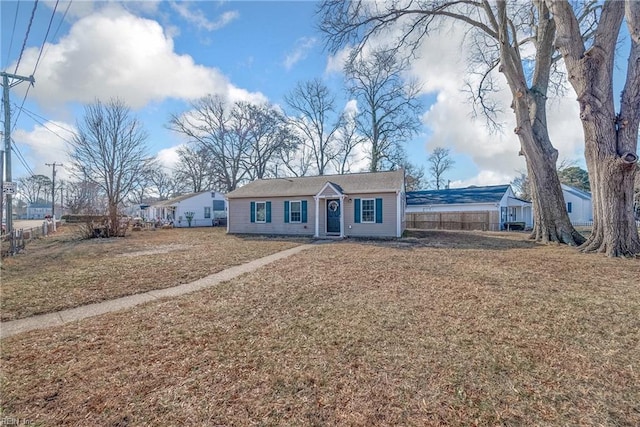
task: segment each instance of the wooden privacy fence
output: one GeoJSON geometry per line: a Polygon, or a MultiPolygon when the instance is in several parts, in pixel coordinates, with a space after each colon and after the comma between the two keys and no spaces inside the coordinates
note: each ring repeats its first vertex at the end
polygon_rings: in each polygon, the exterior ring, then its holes
{"type": "Polygon", "coordinates": [[[500,230],[498,212],[480,211],[475,212],[434,212],[406,213],[406,228],[423,229],[458,230],[469,230],[496,231],[500,230]]]}

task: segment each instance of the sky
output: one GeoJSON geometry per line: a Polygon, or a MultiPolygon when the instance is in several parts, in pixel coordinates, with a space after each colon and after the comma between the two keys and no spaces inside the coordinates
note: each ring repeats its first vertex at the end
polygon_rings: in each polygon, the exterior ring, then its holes
{"type": "MultiPolygon", "coordinates": [[[[325,48],[323,38],[317,29],[316,2],[310,1],[79,1],[39,1],[30,26],[34,2],[1,0],[0,5],[1,36],[0,67],[5,72],[35,77],[35,86],[23,81],[11,89],[12,135],[17,153],[12,156],[12,180],[34,173],[51,176],[51,168],[45,163],[68,163],[66,146],[86,104],[117,97],[130,106],[149,134],[148,147],[170,171],[177,159],[176,148],[185,141],[182,136],[166,128],[170,115],[188,111],[190,103],[207,94],[220,95],[229,100],[266,101],[285,107],[284,98],[299,82],[320,78],[335,92],[340,109],[346,108],[350,101],[343,91],[344,83],[341,67],[344,51],[332,56],[325,48]]],[[[449,148],[456,165],[445,175],[453,187],[506,184],[526,168],[514,133],[515,121],[510,109],[507,89],[497,94],[507,107],[499,119],[504,125],[502,134],[490,131],[482,118],[474,118],[464,88],[466,70],[463,40],[464,28],[454,27],[432,36],[421,47],[408,75],[418,78],[422,85],[421,100],[424,106],[419,134],[405,145],[408,159],[418,166],[425,166],[430,152],[437,146],[449,148]]],[[[575,93],[569,91],[565,97],[550,100],[549,123],[552,142],[559,151],[559,158],[584,164],[583,139],[575,93]]],[[[64,178],[68,172],[62,166],[58,176],[64,178]]]]}

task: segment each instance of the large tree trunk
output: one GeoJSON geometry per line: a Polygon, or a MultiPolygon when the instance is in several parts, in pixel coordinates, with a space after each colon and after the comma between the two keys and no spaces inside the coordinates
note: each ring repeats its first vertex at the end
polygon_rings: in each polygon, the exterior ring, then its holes
{"type": "Polygon", "coordinates": [[[592,234],[581,249],[587,252],[600,252],[612,256],[633,256],[640,253],[640,240],[633,213],[633,185],[636,172],[638,133],[640,118],[640,3],[633,1],[609,1],[604,3],[591,48],[587,50],[571,5],[565,1],[553,1],[547,0],[558,29],[556,44],[562,53],[569,73],[568,78],[577,94],[585,139],[585,155],[591,183],[594,222],[592,234]],[[621,99],[620,114],[616,115],[613,92],[613,71],[617,40],[625,13],[631,38],[631,48],[628,62],[627,76],[621,99]]]}
{"type": "Polygon", "coordinates": [[[539,12],[539,19],[536,46],[536,55],[535,68],[531,88],[527,86],[515,34],[510,34],[507,13],[507,6],[505,2],[497,2],[498,12],[501,70],[505,76],[513,96],[512,107],[515,113],[517,126],[514,132],[518,135],[523,153],[526,158],[533,202],[534,220],[534,229],[531,235],[533,239],[544,243],[557,242],[575,246],[582,244],[586,239],[576,231],[569,220],[556,167],[558,153],[551,143],[547,128],[546,107],[547,92],[553,52],[553,39],[555,32],[555,27],[543,2],[535,2],[539,12]]]}

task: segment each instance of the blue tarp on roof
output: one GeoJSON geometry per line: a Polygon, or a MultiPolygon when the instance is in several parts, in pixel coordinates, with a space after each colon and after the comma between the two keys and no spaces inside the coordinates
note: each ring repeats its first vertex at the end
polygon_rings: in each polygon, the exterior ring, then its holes
{"type": "Polygon", "coordinates": [[[448,204],[490,203],[498,203],[507,191],[510,185],[500,185],[498,186],[471,187],[463,188],[438,190],[412,191],[406,193],[406,197],[407,205],[425,205],[448,204]]]}

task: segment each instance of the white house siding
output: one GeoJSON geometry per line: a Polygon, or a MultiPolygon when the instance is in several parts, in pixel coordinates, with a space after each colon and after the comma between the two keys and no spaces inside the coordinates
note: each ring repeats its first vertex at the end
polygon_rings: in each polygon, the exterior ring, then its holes
{"type": "Polygon", "coordinates": [[[263,199],[253,199],[245,198],[228,200],[228,232],[242,234],[305,235],[313,235],[315,230],[315,202],[313,197],[274,197],[263,199]],[[307,200],[307,223],[284,223],[284,201],[301,201],[307,200]],[[251,222],[251,202],[271,202],[271,223],[263,223],[251,222]]]}
{"type": "Polygon", "coordinates": [[[592,203],[590,198],[581,197],[577,195],[563,185],[563,194],[569,218],[573,225],[585,225],[591,223],[593,220],[593,216],[592,203]],[[571,202],[571,212],[569,212],[568,205],[571,202]]]}
{"type": "Polygon", "coordinates": [[[158,203],[150,208],[150,219],[160,219],[166,221],[173,221],[174,227],[189,227],[186,217],[186,212],[193,212],[194,214],[191,224],[192,227],[200,227],[204,226],[211,227],[214,223],[213,200],[225,202],[224,195],[218,192],[210,191],[198,193],[190,197],[177,201],[170,200],[158,203]],[[205,208],[210,208],[210,217],[205,219],[205,208]]]}

